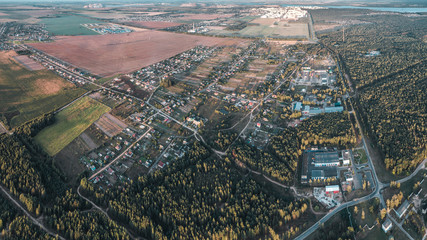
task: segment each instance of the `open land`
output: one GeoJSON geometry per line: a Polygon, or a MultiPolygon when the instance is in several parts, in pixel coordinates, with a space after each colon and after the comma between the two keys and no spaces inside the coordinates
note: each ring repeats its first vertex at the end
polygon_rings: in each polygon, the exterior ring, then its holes
{"type": "Polygon", "coordinates": [[[28,44],[51,55],[81,68],[86,69],[92,73],[103,77],[112,76],[118,73],[127,73],[150,65],[168,58],[199,45],[211,46],[224,45],[232,45],[237,44],[240,40],[233,39],[217,38],[165,32],[147,30],[147,31],[128,33],[130,34],[115,34],[99,36],[74,36],[58,37],[58,41],[47,43],[36,43],[28,44]]]}
{"type": "Polygon", "coordinates": [[[57,76],[48,70],[32,71],[26,69],[12,59],[16,56],[16,52],[0,52],[0,114],[4,116],[7,120],[6,124],[12,127],[16,127],[23,123],[43,114],[50,112],[61,107],[84,93],[86,91],[76,87],[72,84],[57,76]]]}
{"type": "Polygon", "coordinates": [[[122,131],[127,125],[115,117],[108,113],[105,113],[99,120],[95,122],[95,125],[107,135],[107,136],[112,137],[116,135],[122,131]]]}
{"type": "Polygon", "coordinates": [[[18,61],[21,64],[27,69],[31,71],[35,71],[44,69],[44,68],[41,64],[37,62],[25,55],[18,55],[20,56],[15,56],[14,59],[18,61]]]}
{"type": "Polygon", "coordinates": [[[161,29],[165,28],[179,26],[183,24],[181,23],[174,22],[156,21],[132,21],[134,22],[129,22],[129,24],[145,28],[154,29],[161,29]]]}
{"type": "Polygon", "coordinates": [[[307,38],[309,33],[307,23],[289,23],[285,21],[275,21],[275,19],[256,19],[251,21],[249,25],[242,29],[238,31],[234,31],[225,29],[221,30],[212,29],[208,34],[217,35],[231,36],[250,37],[266,37],[283,39],[290,38],[307,38]]]}
{"type": "Polygon", "coordinates": [[[110,110],[110,108],[88,97],[84,97],[56,115],[56,123],[42,130],[35,138],[36,142],[38,142],[46,152],[52,156],[56,154],[77,137],[102,115],[110,110]]]}
{"type": "Polygon", "coordinates": [[[233,14],[180,14],[179,16],[178,14],[177,20],[212,20],[222,18],[228,18],[233,16],[233,14]]]}
{"type": "Polygon", "coordinates": [[[84,131],[80,136],[76,138],[69,144],[58,153],[54,158],[55,165],[64,172],[65,176],[72,182],[76,177],[86,169],[84,165],[80,161],[81,156],[93,150],[101,145],[105,142],[106,138],[95,126],[93,123],[89,128],[84,131]]]}

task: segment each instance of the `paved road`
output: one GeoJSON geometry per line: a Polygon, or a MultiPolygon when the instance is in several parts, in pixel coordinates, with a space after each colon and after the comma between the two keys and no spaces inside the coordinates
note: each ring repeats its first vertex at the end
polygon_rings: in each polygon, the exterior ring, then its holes
{"type": "Polygon", "coordinates": [[[401,183],[405,182],[409,180],[415,176],[420,170],[425,169],[426,169],[427,158],[425,159],[421,163],[412,174],[408,176],[397,181],[395,182],[401,183]]]}
{"type": "MultiPolygon", "coordinates": [[[[377,197],[379,198],[382,205],[385,203],[379,190],[382,188],[382,183],[378,179],[374,166],[373,166],[371,157],[366,145],[365,137],[362,130],[360,131],[362,140],[364,149],[365,149],[367,155],[369,167],[371,168],[373,176],[375,190],[370,194],[361,198],[355,199],[349,202],[344,203],[331,211],[321,219],[315,224],[298,236],[296,239],[304,239],[306,238],[320,227],[324,223],[328,220],[334,215],[343,209],[352,206],[356,205],[360,203],[371,199],[377,197]]],[[[354,108],[351,99],[349,99],[350,105],[352,109],[347,109],[354,112],[354,108]]],[[[339,64],[337,64],[340,75],[344,78],[343,74],[339,64]]],[[[360,130],[361,130],[359,122],[356,113],[355,116],[356,123],[359,127],[360,130]]],[[[349,82],[347,75],[345,78],[349,82]]],[[[354,90],[350,87],[351,91],[354,90]]]]}
{"type": "Polygon", "coordinates": [[[398,227],[406,236],[407,237],[411,240],[414,240],[411,235],[404,230],[401,223],[399,223],[391,216],[389,216],[391,215],[387,213],[388,218],[392,221],[394,225],[398,227]]]}
{"type": "Polygon", "coordinates": [[[65,240],[64,238],[51,231],[45,227],[41,220],[42,219],[38,220],[31,215],[25,208],[21,206],[19,202],[14,199],[3,187],[4,186],[0,186],[0,189],[13,203],[15,205],[24,212],[24,213],[34,224],[38,226],[50,235],[54,237],[58,237],[60,239],[65,240]]]}

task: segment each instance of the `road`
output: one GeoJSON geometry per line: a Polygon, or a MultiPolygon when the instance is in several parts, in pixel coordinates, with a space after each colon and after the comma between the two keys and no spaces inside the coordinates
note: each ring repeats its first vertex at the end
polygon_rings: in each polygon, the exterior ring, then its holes
{"type": "Polygon", "coordinates": [[[401,183],[405,182],[409,180],[415,176],[420,170],[425,169],[426,169],[427,158],[425,159],[421,163],[412,174],[408,176],[397,181],[395,182],[401,183]]]}
{"type": "Polygon", "coordinates": [[[142,135],[133,143],[124,151],[119,155],[112,161],[106,165],[102,168],[100,169],[90,177],[89,178],[90,181],[92,179],[107,169],[114,163],[122,157],[127,152],[138,142],[144,137],[145,137],[147,133],[149,133],[152,129],[150,126],[149,129],[142,135]]]}
{"type": "Polygon", "coordinates": [[[10,134],[6,127],[5,127],[1,121],[0,122],[0,134],[1,134],[5,133],[10,134]]]}
{"type": "Polygon", "coordinates": [[[407,237],[411,240],[414,240],[410,234],[409,234],[403,229],[402,224],[403,223],[399,223],[391,216],[389,216],[391,215],[387,213],[388,218],[392,221],[394,225],[398,227],[406,236],[407,237]]]}
{"type": "MultiPolygon", "coordinates": [[[[357,126],[359,126],[361,136],[364,150],[365,150],[368,160],[368,165],[371,170],[375,184],[375,190],[370,194],[366,196],[343,204],[339,206],[330,212],[321,219],[315,224],[301,234],[295,239],[304,239],[306,238],[320,227],[324,223],[328,220],[334,215],[346,207],[354,206],[355,205],[374,198],[379,198],[381,204],[383,208],[386,207],[384,199],[382,195],[381,190],[389,185],[381,182],[379,180],[376,173],[375,167],[372,162],[372,158],[366,143],[366,138],[362,130],[357,114],[354,114],[357,126]]],[[[421,169],[425,169],[425,165],[427,161],[426,158],[416,169],[411,175],[400,180],[396,182],[402,183],[414,177],[421,169]]],[[[354,92],[352,88],[351,83],[348,76],[343,74],[339,64],[337,64],[339,72],[343,79],[346,79],[350,87],[351,92],[354,92]]],[[[412,237],[390,216],[390,218],[400,229],[408,238],[412,240],[412,237]]],[[[351,108],[347,110],[357,113],[356,112],[353,106],[353,102],[348,97],[351,108]]],[[[332,50],[328,49],[334,54],[336,53],[332,50]]]]}
{"type": "Polygon", "coordinates": [[[65,240],[64,238],[55,233],[54,233],[45,227],[41,220],[42,219],[38,220],[31,215],[25,208],[21,206],[19,202],[14,199],[3,187],[3,186],[0,185],[0,189],[10,200],[15,205],[24,212],[24,213],[34,224],[38,226],[50,235],[54,237],[58,237],[60,239],[65,240]]]}

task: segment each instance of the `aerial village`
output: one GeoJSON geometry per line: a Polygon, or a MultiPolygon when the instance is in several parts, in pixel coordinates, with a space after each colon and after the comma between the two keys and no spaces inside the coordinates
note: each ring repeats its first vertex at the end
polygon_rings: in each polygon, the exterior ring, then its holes
{"type": "MultiPolygon", "coordinates": [[[[345,114],[353,124],[355,119],[350,111],[347,92],[334,57],[329,52],[304,43],[288,44],[273,40],[268,36],[260,38],[250,34],[254,25],[232,23],[226,18],[217,18],[183,24],[166,24],[164,30],[197,34],[228,36],[230,29],[235,27],[241,36],[256,38],[240,40],[238,44],[198,44],[178,53],[135,70],[107,76],[102,76],[89,69],[54,56],[31,44],[14,44],[14,41],[51,41],[52,37],[42,25],[8,23],[0,26],[1,50],[13,49],[23,57],[15,58],[24,65],[51,70],[77,87],[88,90],[84,96],[103,104],[110,109],[80,135],[55,155],[58,162],[75,161],[73,170],[65,170],[70,178],[77,178],[79,174],[85,174],[89,180],[101,188],[106,189],[157,171],[162,171],[175,161],[185,155],[197,140],[210,147],[220,157],[226,157],[232,144],[239,141],[255,149],[269,151],[272,137],[279,135],[284,128],[297,128],[309,119],[330,114],[345,114]],[[225,144],[215,137],[223,134],[231,139],[225,144]]],[[[296,185],[303,194],[314,198],[320,208],[327,211],[348,201],[370,194],[376,185],[373,168],[369,163],[365,146],[345,147],[338,142],[324,145],[319,140],[318,144],[307,145],[300,157],[296,185]]],[[[304,29],[310,29],[307,11],[297,7],[285,8],[263,8],[234,10],[224,13],[246,17],[258,17],[254,21],[266,28],[273,28],[280,25],[296,27],[303,23],[304,29]]],[[[116,23],[85,23],[80,26],[101,35],[135,34],[136,21],[171,23],[183,15],[142,15],[134,14],[119,18],[116,23]]],[[[406,219],[412,206],[419,203],[423,184],[422,180],[404,203],[394,211],[398,219],[406,219]]],[[[383,231],[388,232],[393,224],[389,218],[382,225],[383,231]]],[[[377,57],[381,52],[372,50],[365,57],[377,57]]],[[[359,137],[359,130],[351,128],[354,139],[359,137]]],[[[85,8],[101,8],[101,4],[89,4],[85,8]]],[[[310,40],[311,34],[309,30],[304,35],[310,40]]],[[[281,34],[271,29],[270,35],[281,34]]]]}

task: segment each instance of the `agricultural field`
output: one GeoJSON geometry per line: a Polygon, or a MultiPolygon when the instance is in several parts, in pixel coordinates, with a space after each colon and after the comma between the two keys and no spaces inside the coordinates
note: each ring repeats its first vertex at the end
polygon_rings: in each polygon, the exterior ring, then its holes
{"type": "Polygon", "coordinates": [[[112,137],[120,133],[123,129],[127,127],[127,125],[115,117],[108,113],[105,113],[99,120],[95,122],[95,125],[103,132],[107,135],[107,136],[112,137]]]}
{"type": "Polygon", "coordinates": [[[171,57],[190,49],[198,45],[213,46],[234,45],[240,42],[238,39],[231,39],[199,36],[147,30],[125,34],[116,34],[97,36],[67,36],[59,37],[55,42],[45,43],[33,43],[29,45],[76,66],[87,70],[96,75],[104,77],[114,76],[119,73],[128,73],[171,57]]]}
{"type": "Polygon", "coordinates": [[[98,33],[87,28],[80,24],[93,23],[102,23],[102,22],[80,16],[66,15],[59,15],[55,17],[43,18],[40,22],[41,24],[45,24],[47,29],[51,34],[56,35],[65,35],[69,36],[80,35],[98,35],[98,33]]]}
{"type": "Polygon", "coordinates": [[[89,97],[85,97],[75,102],[67,108],[56,115],[56,123],[42,130],[35,138],[36,142],[50,155],[52,156],[56,154],[60,151],[77,137],[104,114],[110,110],[110,108],[89,97]]]}
{"type": "Polygon", "coordinates": [[[32,59],[25,55],[21,55],[19,56],[15,56],[14,59],[16,60],[27,69],[31,71],[41,70],[45,69],[41,64],[32,59]]]}
{"type": "Polygon", "coordinates": [[[72,84],[54,74],[48,70],[30,71],[15,61],[13,58],[17,56],[15,52],[0,52],[0,111],[1,121],[12,128],[43,114],[50,112],[63,106],[85,93],[84,89],[77,88],[72,84]]]}
{"type": "Polygon", "coordinates": [[[127,22],[127,24],[134,26],[136,26],[151,29],[161,29],[170,27],[174,27],[182,25],[182,23],[172,22],[154,21],[133,21],[131,22],[127,22]]]}
{"type": "Polygon", "coordinates": [[[209,27],[211,30],[206,34],[213,35],[227,36],[244,37],[264,37],[280,39],[297,39],[295,38],[307,39],[309,35],[308,23],[298,23],[282,21],[277,21],[274,19],[262,19],[258,18],[249,22],[246,27],[240,30],[230,30],[226,28],[221,28],[209,27]]]}
{"type": "Polygon", "coordinates": [[[80,162],[80,158],[84,155],[100,146],[105,143],[108,139],[93,123],[89,128],[84,131],[80,136],[76,138],[69,144],[54,156],[54,162],[56,166],[60,169],[71,182],[81,173],[86,169],[84,165],[80,162]]]}

